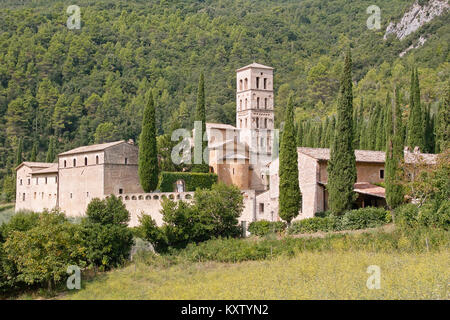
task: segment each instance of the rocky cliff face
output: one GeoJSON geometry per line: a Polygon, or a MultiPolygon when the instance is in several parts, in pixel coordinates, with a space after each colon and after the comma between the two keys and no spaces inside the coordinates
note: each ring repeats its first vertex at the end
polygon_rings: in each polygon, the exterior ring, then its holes
{"type": "MultiPolygon", "coordinates": [[[[385,33],[384,38],[386,40],[388,36],[392,34],[401,40],[413,33],[420,28],[420,27],[434,19],[436,17],[446,13],[450,7],[449,0],[429,0],[428,2],[420,1],[425,3],[421,5],[418,0],[415,2],[408,12],[405,13],[400,22],[397,23],[391,22],[388,26],[385,33]]],[[[421,40],[422,44],[425,42],[421,40]]]]}

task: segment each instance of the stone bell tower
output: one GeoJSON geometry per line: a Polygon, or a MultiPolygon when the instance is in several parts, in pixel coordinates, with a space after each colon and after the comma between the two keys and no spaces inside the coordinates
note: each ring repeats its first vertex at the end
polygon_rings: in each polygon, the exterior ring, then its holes
{"type": "Polygon", "coordinates": [[[270,155],[272,151],[272,144],[274,125],[274,105],[273,82],[273,68],[257,63],[253,63],[237,70],[236,118],[236,126],[240,131],[240,141],[249,145],[251,153],[264,154],[270,155]]]}

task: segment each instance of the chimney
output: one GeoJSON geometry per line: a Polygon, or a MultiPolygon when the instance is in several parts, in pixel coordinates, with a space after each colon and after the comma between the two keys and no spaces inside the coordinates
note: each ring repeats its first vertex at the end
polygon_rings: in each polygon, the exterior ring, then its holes
{"type": "Polygon", "coordinates": [[[421,153],[420,152],[420,147],[418,146],[417,145],[414,149],[414,153],[417,154],[421,153]]]}
{"type": "Polygon", "coordinates": [[[134,145],[134,140],[133,139],[129,139],[127,142],[128,144],[133,145],[134,145]]]}

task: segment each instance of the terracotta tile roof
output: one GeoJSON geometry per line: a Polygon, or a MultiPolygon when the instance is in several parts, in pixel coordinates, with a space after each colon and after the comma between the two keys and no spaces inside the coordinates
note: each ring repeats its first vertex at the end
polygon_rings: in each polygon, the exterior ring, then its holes
{"type": "Polygon", "coordinates": [[[58,171],[58,163],[55,163],[51,165],[53,166],[47,167],[49,168],[42,169],[35,171],[32,172],[32,174],[38,174],[53,173],[57,173],[58,171]]]}
{"type": "Polygon", "coordinates": [[[382,198],[385,198],[385,189],[382,187],[370,184],[371,183],[364,182],[360,182],[362,183],[356,183],[354,186],[354,191],[361,194],[365,194],[374,196],[382,198]]]}
{"type": "Polygon", "coordinates": [[[123,143],[127,143],[123,140],[119,141],[93,145],[87,146],[83,146],[64,152],[59,154],[59,156],[64,155],[92,152],[106,150],[104,149],[123,143]]]}
{"type": "Polygon", "coordinates": [[[35,170],[39,170],[43,168],[46,168],[50,167],[55,164],[54,163],[36,162],[30,162],[24,161],[26,162],[23,162],[14,169],[17,170],[24,165],[29,167],[32,168],[33,172],[35,170]]]}
{"type": "MultiPolygon", "coordinates": [[[[385,152],[381,151],[363,150],[355,150],[355,156],[357,162],[382,163],[386,162],[385,161],[385,152]]],[[[311,148],[299,147],[298,152],[319,160],[328,161],[330,158],[330,149],[326,148],[311,148]]],[[[436,164],[437,155],[433,154],[415,153],[405,152],[405,162],[409,164],[416,162],[420,159],[428,164],[436,164]]]]}
{"type": "Polygon", "coordinates": [[[254,63],[248,65],[238,69],[235,71],[240,71],[244,70],[248,68],[252,68],[267,69],[273,70],[274,68],[267,66],[254,62],[254,63]]]}

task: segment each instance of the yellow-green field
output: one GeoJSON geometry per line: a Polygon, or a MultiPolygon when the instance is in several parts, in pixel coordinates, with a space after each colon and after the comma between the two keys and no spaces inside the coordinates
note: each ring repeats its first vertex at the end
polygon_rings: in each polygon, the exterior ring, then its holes
{"type": "Polygon", "coordinates": [[[298,253],[293,258],[282,257],[272,260],[234,264],[214,263],[204,263],[177,265],[166,268],[156,268],[141,264],[133,265],[98,276],[95,280],[84,282],[81,291],[58,296],[63,299],[450,299],[450,255],[448,251],[421,254],[349,252],[335,251],[337,252],[310,252],[298,253]],[[366,285],[368,277],[367,268],[371,265],[378,265],[381,269],[381,289],[369,290],[366,285]]]}

